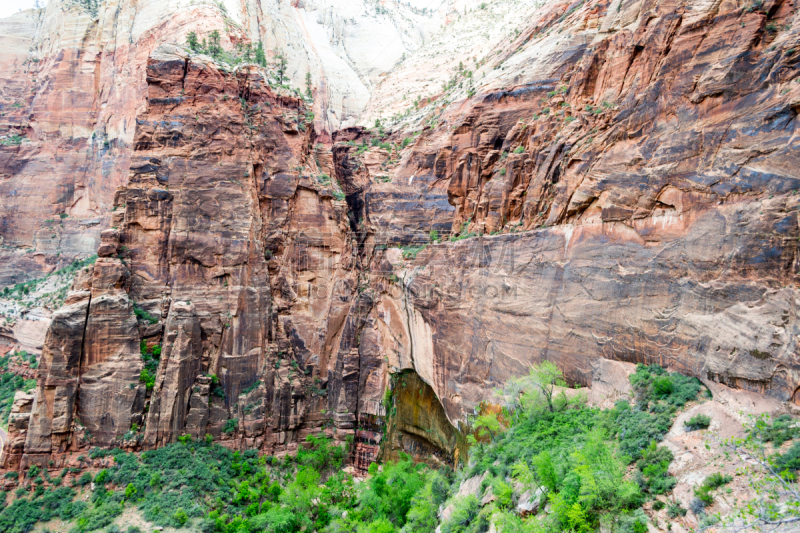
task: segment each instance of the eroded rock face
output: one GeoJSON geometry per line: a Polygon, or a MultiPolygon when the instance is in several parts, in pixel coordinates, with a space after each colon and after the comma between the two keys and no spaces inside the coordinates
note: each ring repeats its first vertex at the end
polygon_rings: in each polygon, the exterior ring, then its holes
{"type": "Polygon", "coordinates": [[[375,4],[361,0],[316,0],[290,4],[268,0],[178,5],[158,0],[112,0],[100,2],[94,11],[72,0],[53,0],[43,9],[27,10],[0,21],[0,197],[0,287],[42,276],[97,251],[101,232],[109,227],[116,189],[126,185],[139,113],[148,90],[146,72],[148,57],[161,43],[184,43],[190,30],[205,38],[214,30],[221,31],[221,42],[227,51],[242,43],[262,41],[271,62],[280,51],[290,60],[286,75],[292,86],[305,89],[306,75],[311,75],[317,130],[327,135],[345,123],[355,123],[381,73],[390,69],[403,55],[418,48],[445,24],[450,3],[439,0],[424,13],[402,3],[381,7],[388,15],[377,17],[375,4]],[[385,35],[402,34],[379,53],[371,43],[385,35]]]}
{"type": "Polygon", "coordinates": [[[334,369],[340,333],[356,284],[343,202],[337,201],[328,189],[301,172],[317,172],[311,150],[315,135],[301,100],[276,96],[257,70],[242,69],[231,75],[206,58],[189,58],[175,47],[162,47],[149,59],[147,109],[139,118],[128,185],[117,192],[113,229],[104,231],[98,259],[90,270],[78,277],[65,305],[55,316],[45,344],[38,390],[27,435],[25,453],[60,453],[85,444],[161,446],[184,434],[236,440],[234,446],[294,445],[304,432],[319,427],[329,365],[334,369]],[[161,351],[153,391],[146,390],[141,351],[151,353],[157,344],[161,351]]]}
{"type": "MultiPolygon", "coordinates": [[[[791,401],[800,382],[795,305],[797,298],[798,179],[796,127],[800,86],[797,82],[798,9],[791,3],[774,1],[754,11],[727,1],[685,5],[626,2],[621,14],[612,1],[567,11],[567,3],[553,4],[531,30],[518,53],[561,32],[571,47],[544,48],[539,70],[517,80],[518,87],[484,94],[465,104],[443,109],[443,127],[424,133],[396,171],[393,179],[431,201],[445,191],[455,211],[451,219],[456,233],[481,235],[456,243],[435,244],[395,267],[406,291],[395,307],[405,307],[413,369],[433,387],[453,423],[463,417],[495,387],[544,358],[557,362],[572,381],[589,384],[593,362],[600,358],[661,364],[683,372],[791,401]]],[[[371,200],[388,186],[379,182],[365,189],[371,224],[400,233],[408,216],[404,210],[371,200]]]]}
{"type": "Polygon", "coordinates": [[[797,400],[800,372],[797,342],[798,152],[797,144],[799,17],[795,4],[773,0],[754,10],[734,2],[641,2],[549,3],[509,45],[475,96],[449,104],[449,96],[429,100],[428,126],[400,153],[380,145],[361,148],[371,132],[355,127],[336,133],[331,153],[314,146],[317,135],[302,101],[273,94],[258,68],[225,71],[208,58],[190,56],[176,47],[160,47],[147,62],[147,101],[137,118],[127,181],[116,191],[110,229],[102,234],[97,263],[80,276],[48,332],[36,397],[32,404],[23,453],[30,455],[62,452],[90,443],[154,447],[175,441],[181,434],[212,435],[229,446],[289,450],[309,432],[325,429],[339,438],[349,434],[370,454],[381,441],[385,416],[395,416],[397,446],[455,453],[455,426],[495,389],[543,359],[556,362],[572,382],[587,384],[614,365],[603,360],[651,363],[784,401],[797,400]],[[384,399],[390,376],[411,369],[431,394],[387,413],[384,399]],[[159,345],[162,349],[152,392],[139,379],[141,354],[159,345]],[[333,168],[342,191],[320,175],[333,168]],[[435,425],[435,437],[422,437],[426,425],[435,425]]]}
{"type": "MultiPolygon", "coordinates": [[[[0,108],[3,116],[0,133],[0,196],[0,284],[4,286],[38,277],[97,251],[102,230],[109,229],[116,188],[126,185],[136,121],[147,92],[145,70],[150,53],[162,42],[184,42],[187,31],[205,33],[225,27],[223,15],[216,6],[197,6],[180,10],[159,1],[136,2],[128,0],[101,2],[96,13],[73,1],[53,0],[42,10],[28,10],[0,21],[0,108]]],[[[229,44],[227,31],[222,39],[229,44]]]]}

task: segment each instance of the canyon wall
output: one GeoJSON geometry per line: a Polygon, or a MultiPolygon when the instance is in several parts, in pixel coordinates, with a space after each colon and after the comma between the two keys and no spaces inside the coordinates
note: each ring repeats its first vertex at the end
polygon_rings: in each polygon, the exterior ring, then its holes
{"type": "Polygon", "coordinates": [[[147,88],[144,75],[147,58],[157,45],[165,41],[183,41],[188,30],[207,31],[226,26],[219,8],[208,5],[173,11],[163,2],[129,2],[124,0],[103,2],[96,14],[71,1],[50,1],[44,10],[29,10],[0,21],[3,69],[0,75],[0,108],[2,112],[0,159],[0,284],[9,285],[49,273],[81,256],[91,255],[98,248],[100,232],[108,227],[116,188],[126,183],[136,125],[135,118],[142,109],[147,88]]]}
{"type": "MultiPolygon", "coordinates": [[[[603,359],[650,363],[785,401],[787,409],[800,400],[800,360],[797,342],[798,161],[797,116],[800,105],[800,8],[793,2],[611,0],[595,2],[551,2],[532,16],[523,30],[504,37],[496,55],[475,61],[474,72],[459,68],[441,94],[413,103],[390,136],[355,126],[333,133],[331,151],[319,150],[317,120],[302,100],[270,88],[266,71],[248,65],[233,70],[174,46],[162,46],[149,55],[130,148],[124,179],[118,177],[95,264],[78,274],[64,307],[55,313],[44,348],[36,397],[20,399],[6,465],[40,461],[92,445],[149,448],[175,441],[180,435],[210,435],[226,445],[278,452],[293,448],[307,433],[323,429],[341,440],[351,434],[366,465],[385,441],[397,449],[452,458],[460,445],[453,429],[508,380],[545,358],[558,364],[572,383],[589,384],[603,359]],[[159,359],[151,384],[142,373],[151,358],[159,359]],[[391,376],[401,373],[411,392],[398,389],[391,376]]],[[[377,91],[368,109],[377,109],[386,92],[377,91]]]]}
{"type": "Polygon", "coordinates": [[[52,0],[44,9],[23,11],[0,22],[0,172],[0,285],[6,286],[36,278],[93,253],[100,243],[100,232],[109,226],[116,188],[125,185],[132,155],[136,116],[142,111],[147,90],[145,69],[149,55],[162,43],[184,44],[190,30],[205,38],[214,30],[220,30],[222,47],[229,50],[240,44],[262,42],[271,63],[280,52],[288,59],[288,84],[305,92],[307,73],[312,77],[316,130],[325,136],[346,123],[355,123],[379,74],[390,70],[401,56],[421,46],[446,20],[446,14],[459,7],[443,1],[423,9],[402,3],[380,6],[368,1],[355,2],[336,0],[292,3],[275,0],[215,1],[103,0],[95,12],[72,0],[52,0]],[[389,48],[375,51],[369,42],[386,34],[396,35],[389,48]]]}
{"type": "Polygon", "coordinates": [[[410,226],[407,210],[388,202],[369,201],[400,182],[405,195],[431,204],[448,195],[455,231],[479,235],[465,241],[432,245],[399,267],[404,286],[407,310],[415,370],[434,388],[452,422],[460,419],[497,386],[544,358],[558,362],[573,381],[588,384],[598,357],[661,364],[696,376],[788,400],[800,401],[797,332],[798,157],[797,114],[800,107],[798,10],[794,3],[775,1],[754,8],[743,3],[610,2],[549,12],[517,42],[522,47],[504,65],[538,46],[540,69],[516,87],[488,92],[462,104],[439,108],[439,127],[426,131],[395,171],[392,184],[376,183],[366,193],[371,219],[390,232],[410,226]],[[565,44],[547,45],[563,28],[565,44]]]}

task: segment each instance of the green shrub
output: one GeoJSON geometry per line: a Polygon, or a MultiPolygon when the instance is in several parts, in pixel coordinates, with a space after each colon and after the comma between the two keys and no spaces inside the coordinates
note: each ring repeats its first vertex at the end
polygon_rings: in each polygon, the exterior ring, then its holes
{"type": "Polygon", "coordinates": [[[771,461],[773,467],[786,478],[792,480],[796,480],[796,473],[800,468],[800,442],[794,442],[790,448],[783,454],[777,454],[771,458],[770,463],[771,461]]]}
{"type": "Polygon", "coordinates": [[[754,425],[749,431],[750,435],[764,442],[771,442],[777,447],[790,440],[797,438],[800,432],[793,418],[789,415],[781,415],[773,419],[764,416],[757,419],[754,425]]]}
{"type": "Polygon", "coordinates": [[[672,419],[671,413],[653,413],[638,409],[633,409],[625,402],[619,402],[616,407],[605,414],[604,427],[606,427],[610,435],[619,439],[619,445],[620,451],[632,460],[638,460],[644,451],[653,441],[661,441],[671,427],[672,419]]]}
{"type": "Polygon", "coordinates": [[[240,393],[246,395],[248,394],[254,390],[261,384],[261,380],[256,380],[255,382],[246,388],[240,393]]]}
{"type": "Polygon", "coordinates": [[[140,373],[139,381],[145,384],[148,391],[153,390],[155,382],[155,375],[145,368],[140,373]]]}
{"type": "Polygon", "coordinates": [[[663,494],[671,490],[676,485],[676,479],[668,474],[668,469],[670,464],[673,459],[673,454],[668,448],[661,446],[657,446],[655,442],[652,442],[642,455],[641,459],[637,462],[637,466],[641,474],[639,478],[639,483],[643,490],[651,494],[663,494]]]}
{"type": "Polygon", "coordinates": [[[695,497],[706,505],[711,505],[713,502],[713,497],[710,493],[714,490],[725,484],[729,483],[734,479],[730,476],[724,475],[718,472],[716,472],[707,477],[701,485],[694,489],[695,497]]]}
{"type": "Polygon", "coordinates": [[[679,503],[675,502],[669,502],[667,506],[667,513],[668,517],[674,519],[680,516],[685,516],[687,513],[687,509],[683,508],[679,503]]]}
{"type": "Polygon", "coordinates": [[[188,516],[183,508],[178,508],[172,516],[173,522],[177,523],[179,528],[185,525],[188,520],[188,516]]]}
{"type": "Polygon", "coordinates": [[[146,322],[150,324],[155,324],[158,322],[158,318],[150,314],[146,311],[138,306],[139,305],[134,304],[133,309],[134,309],[134,313],[137,319],[142,322],[146,322]]]}
{"type": "Polygon", "coordinates": [[[425,244],[420,246],[409,246],[401,247],[403,259],[412,260],[416,258],[419,253],[426,248],[425,244]]]}
{"type": "Polygon", "coordinates": [[[652,404],[663,402],[667,405],[679,408],[684,406],[688,401],[695,400],[698,394],[703,388],[701,383],[695,378],[682,375],[678,373],[670,373],[658,366],[647,366],[639,364],[636,371],[630,378],[636,395],[637,403],[644,408],[654,410],[652,404]]]}
{"type": "Polygon", "coordinates": [[[689,419],[690,420],[684,422],[684,425],[687,431],[693,431],[701,429],[706,429],[710,426],[711,422],[710,416],[701,414],[697,414],[689,419]]]}
{"type": "Polygon", "coordinates": [[[101,485],[105,484],[108,480],[108,471],[104,469],[99,472],[98,472],[94,478],[95,485],[96,484],[101,485]]]}
{"type": "Polygon", "coordinates": [[[226,421],[223,429],[223,433],[230,434],[236,431],[238,427],[238,420],[239,419],[236,418],[232,419],[226,421]]]}

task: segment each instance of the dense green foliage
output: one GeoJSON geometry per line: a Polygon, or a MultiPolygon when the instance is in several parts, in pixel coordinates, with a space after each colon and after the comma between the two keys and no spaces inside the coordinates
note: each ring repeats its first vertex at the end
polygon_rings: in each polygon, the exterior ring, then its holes
{"type": "Polygon", "coordinates": [[[778,447],[790,440],[800,437],[800,428],[797,427],[790,415],[781,415],[771,420],[766,417],[761,417],[756,420],[749,432],[751,436],[763,442],[769,442],[778,447]]]}
{"type": "Polygon", "coordinates": [[[140,382],[144,383],[148,391],[153,389],[155,382],[155,378],[159,363],[161,352],[161,345],[156,345],[148,349],[143,340],[140,346],[140,351],[144,366],[140,374],[140,382]]]}
{"type": "MultiPolygon", "coordinates": [[[[671,490],[675,481],[667,472],[673,453],[657,444],[668,428],[676,409],[698,394],[701,385],[657,368],[640,366],[631,379],[638,394],[634,408],[623,402],[608,411],[587,407],[580,395],[570,398],[557,390],[563,379],[555,365],[543,363],[509,388],[504,411],[486,410],[476,415],[469,465],[454,472],[446,468],[435,470],[402,454],[399,461],[370,466],[368,479],[358,484],[342,470],[348,451],[322,436],[310,436],[294,456],[258,458],[256,451],[234,452],[212,442],[211,436],[197,441],[186,435],[178,443],[137,455],[118,450],[93,449],[90,458],[113,457],[113,465],[92,475],[85,472],[68,487],[59,487],[67,469],[55,480],[32,466],[25,478],[37,478],[32,490],[19,489],[18,499],[0,512],[0,531],[25,532],[36,522],[57,517],[71,522],[74,533],[108,528],[127,506],[135,506],[144,518],[155,525],[179,528],[191,525],[204,533],[297,532],[345,533],[432,533],[440,526],[442,533],[486,533],[493,522],[506,533],[607,530],[614,532],[637,533],[646,531],[646,517],[640,508],[645,501],[671,490]],[[513,511],[521,496],[518,484],[547,501],[552,512],[522,519],[513,511]],[[480,495],[455,496],[462,481],[477,475],[484,476],[480,495]],[[482,506],[482,495],[491,493],[491,503],[482,506]],[[40,480],[43,474],[52,484],[46,488],[40,480]],[[449,509],[442,521],[440,510],[449,509]]],[[[159,350],[142,348],[145,361],[156,361],[159,350]]],[[[719,486],[710,478],[709,491],[719,486]]],[[[681,507],[669,510],[680,515],[681,507]]]]}
{"type": "MultiPolygon", "coordinates": [[[[472,460],[466,475],[471,476],[488,473],[494,495],[510,476],[533,489],[544,489],[553,511],[545,520],[513,524],[516,519],[505,512],[501,504],[497,510],[511,526],[538,531],[593,531],[603,526],[615,531],[646,531],[646,520],[640,509],[646,499],[671,491],[676,481],[667,472],[673,453],[657,444],[669,430],[678,408],[696,398],[702,387],[698,380],[675,373],[671,374],[659,367],[639,365],[630,379],[636,396],[636,406],[621,401],[611,410],[590,409],[578,401],[556,393],[553,386],[563,383],[560,372],[551,363],[534,367],[528,377],[510,384],[504,395],[507,406],[503,418],[514,420],[507,432],[492,438],[488,446],[478,443],[473,448],[472,460]],[[635,465],[634,480],[624,474],[629,464],[635,465]]],[[[450,531],[486,531],[479,525],[488,511],[475,508],[475,502],[467,498],[458,502],[450,531]],[[470,525],[457,525],[470,519],[470,525]]],[[[475,427],[487,425],[485,413],[476,417],[475,427]]],[[[446,533],[449,526],[446,522],[441,529],[446,533]]]]}
{"type": "Polygon", "coordinates": [[[398,462],[372,468],[369,481],[356,486],[351,477],[341,471],[346,457],[346,449],[331,444],[327,438],[311,436],[295,456],[258,458],[255,451],[233,452],[207,440],[193,441],[189,439],[139,456],[119,450],[92,449],[91,458],[113,456],[115,465],[92,476],[85,472],[72,486],[87,488],[91,480],[96,484],[89,503],[77,500],[74,488],[63,487],[48,489],[39,486],[31,495],[21,490],[21,497],[0,513],[0,531],[12,533],[28,531],[33,524],[57,517],[74,522],[73,532],[93,531],[107,526],[123,512],[125,504],[136,506],[146,520],[160,526],[181,527],[193,521],[205,532],[245,532],[266,530],[287,533],[305,530],[385,532],[399,530],[408,522],[415,525],[413,531],[436,525],[438,506],[446,497],[452,472],[439,472],[417,464],[407,457],[398,462]]]}
{"type": "Polygon", "coordinates": [[[796,480],[796,472],[800,470],[800,442],[794,442],[790,448],[783,454],[777,453],[772,459],[773,465],[779,473],[781,473],[786,479],[796,480]]]}
{"type": "Polygon", "coordinates": [[[72,488],[62,487],[51,490],[35,491],[30,497],[17,499],[9,506],[4,508],[0,514],[0,530],[9,533],[21,533],[29,531],[37,522],[50,520],[57,517],[63,520],[70,520],[79,516],[88,509],[87,503],[78,501],[74,502],[75,492],[72,488]]]}
{"type": "MultiPolygon", "coordinates": [[[[20,390],[25,391],[29,391],[34,389],[36,385],[36,379],[26,379],[21,376],[8,372],[0,372],[0,423],[4,428],[7,424],[9,415],[13,402],[15,393],[20,390]]],[[[0,368],[7,368],[11,357],[9,354],[0,358],[0,368]]]]}

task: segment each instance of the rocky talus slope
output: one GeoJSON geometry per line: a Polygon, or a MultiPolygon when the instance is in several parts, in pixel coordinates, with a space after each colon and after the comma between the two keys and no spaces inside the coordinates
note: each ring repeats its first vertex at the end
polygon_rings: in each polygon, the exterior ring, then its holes
{"type": "Polygon", "coordinates": [[[19,399],[6,465],[57,460],[88,444],[150,449],[185,435],[213,435],[228,446],[280,451],[292,448],[306,433],[323,428],[342,440],[353,433],[366,462],[388,438],[392,447],[451,460],[459,447],[455,427],[497,388],[541,359],[555,361],[573,383],[590,384],[604,360],[655,363],[713,382],[773,397],[789,409],[800,400],[800,361],[797,342],[798,163],[797,116],[800,105],[800,8],[793,2],[603,0],[596,2],[550,2],[490,60],[468,93],[467,74],[443,95],[419,103],[389,142],[419,133],[400,151],[368,146],[380,133],[355,127],[332,133],[332,151],[318,149],[315,126],[303,101],[272,92],[260,70],[245,67],[229,73],[209,58],[190,56],[177,47],[160,47],[146,62],[146,93],[138,105],[127,177],[120,182],[95,264],[79,275],[63,308],[55,314],[45,344],[36,397],[19,399]],[[152,391],[140,377],[144,360],[157,344],[161,351],[152,391]],[[387,390],[404,399],[396,411],[386,411],[387,390]],[[412,391],[392,387],[401,371],[412,391]]]}

